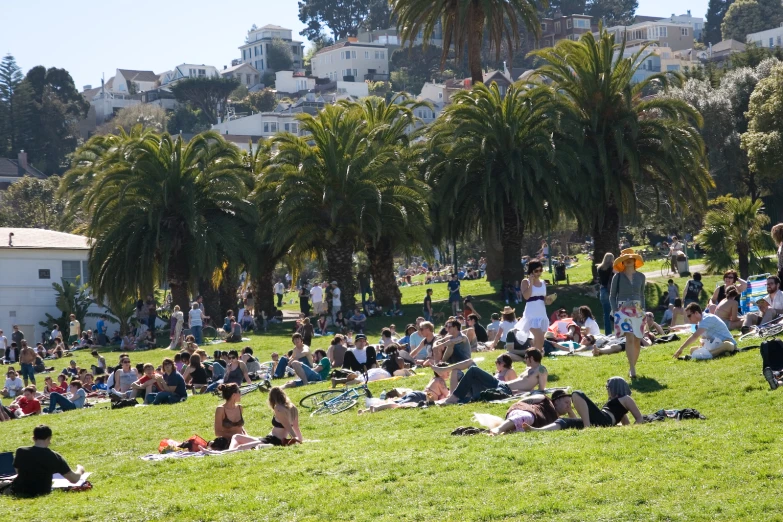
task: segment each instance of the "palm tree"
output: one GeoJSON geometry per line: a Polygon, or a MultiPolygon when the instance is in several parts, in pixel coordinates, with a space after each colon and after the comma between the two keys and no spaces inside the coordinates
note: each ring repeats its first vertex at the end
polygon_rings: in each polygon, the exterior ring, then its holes
{"type": "Polygon", "coordinates": [[[272,158],[265,180],[276,199],[274,210],[280,219],[273,241],[276,251],[289,244],[293,253],[323,253],[327,263],[326,274],[329,280],[336,280],[342,292],[342,307],[349,310],[354,306],[357,287],[353,272],[353,255],[366,227],[377,231],[377,223],[383,203],[383,187],[398,168],[393,149],[384,145],[372,143],[368,138],[368,124],[359,111],[344,105],[326,106],[316,117],[305,114],[298,116],[301,130],[309,135],[305,138],[285,133],[277,135],[273,141],[279,152],[272,158]]]}
{"type": "Polygon", "coordinates": [[[471,91],[462,91],[452,97],[452,104],[445,109],[430,131],[428,180],[433,190],[433,199],[441,230],[453,239],[471,232],[497,231],[503,247],[503,282],[519,281],[522,275],[521,256],[522,239],[527,229],[542,229],[546,226],[544,209],[545,203],[566,209],[571,192],[565,181],[566,172],[577,167],[577,158],[569,138],[560,128],[554,96],[548,87],[530,88],[518,84],[511,86],[503,97],[496,83],[488,87],[480,83],[471,91]]]}
{"type": "Polygon", "coordinates": [[[742,278],[747,278],[751,272],[760,273],[767,269],[761,251],[774,249],[773,241],[765,228],[771,220],[763,211],[763,204],[761,200],[752,201],[750,197],[735,198],[727,196],[710,202],[713,208],[706,213],[704,226],[695,239],[705,249],[708,271],[719,272],[737,266],[742,278]]]}
{"type": "Polygon", "coordinates": [[[393,7],[392,16],[397,18],[397,28],[402,40],[413,46],[420,34],[425,42],[429,42],[439,24],[443,31],[443,48],[441,60],[441,67],[445,62],[453,45],[456,58],[461,59],[467,47],[469,69],[474,85],[483,82],[483,76],[481,64],[481,49],[486,34],[499,59],[501,46],[505,41],[509,49],[518,49],[521,38],[520,23],[537,38],[541,34],[538,13],[549,5],[547,0],[389,0],[393,7]]]}
{"type": "Polygon", "coordinates": [[[144,132],[123,136],[90,161],[75,166],[91,178],[91,186],[76,185],[74,197],[81,198],[84,211],[91,217],[86,231],[92,242],[89,263],[92,287],[100,301],[107,297],[110,302],[121,302],[126,298],[149,292],[164,278],[170,286],[174,303],[187,311],[190,291],[199,278],[211,276],[215,270],[222,267],[226,258],[238,256],[244,246],[240,232],[242,218],[252,219],[253,207],[245,198],[250,177],[243,167],[238,149],[212,131],[198,135],[185,145],[181,137],[144,132]]]}
{"type": "Polygon", "coordinates": [[[373,281],[375,300],[384,307],[390,306],[392,301],[401,302],[401,293],[395,278],[393,256],[400,247],[411,253],[417,246],[425,246],[429,244],[428,186],[410,166],[416,155],[411,154],[411,143],[420,135],[419,131],[409,132],[412,127],[421,124],[414,114],[416,108],[425,107],[431,110],[431,104],[424,102],[417,102],[404,93],[397,93],[388,102],[378,97],[366,98],[359,103],[344,103],[349,110],[357,110],[368,125],[369,140],[378,146],[395,150],[396,161],[401,167],[398,173],[387,177],[382,189],[379,220],[368,220],[364,236],[365,247],[370,264],[370,271],[373,281]]]}
{"type": "Polygon", "coordinates": [[[713,184],[706,167],[704,144],[699,132],[702,119],[698,111],[684,101],[662,96],[645,97],[644,93],[657,88],[665,89],[682,79],[677,73],[667,72],[653,74],[638,83],[634,83],[634,75],[640,68],[646,53],[646,46],[626,58],[624,40],[617,46],[614,34],[601,29],[597,40],[592,33],[585,33],[579,41],[561,40],[554,47],[531,52],[545,63],[535,71],[539,77],[552,81],[563,104],[570,107],[570,116],[579,126],[584,139],[581,176],[584,180],[579,186],[584,208],[593,214],[589,221],[595,241],[594,259],[601,259],[605,252],[617,252],[620,215],[634,211],[638,185],[649,185],[658,192],[669,195],[676,204],[703,205],[713,184]]]}

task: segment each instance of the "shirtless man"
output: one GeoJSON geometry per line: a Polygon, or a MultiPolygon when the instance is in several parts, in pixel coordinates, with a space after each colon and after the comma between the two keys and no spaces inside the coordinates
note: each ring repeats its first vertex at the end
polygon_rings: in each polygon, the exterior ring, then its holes
{"type": "Polygon", "coordinates": [[[715,308],[713,314],[721,319],[729,329],[737,329],[741,327],[743,323],[743,318],[739,316],[739,304],[736,298],[739,294],[737,288],[733,285],[726,287],[725,292],[726,296],[715,308]]]}
{"type": "MultiPolygon", "coordinates": [[[[464,362],[472,362],[470,346],[468,339],[461,331],[461,325],[458,320],[453,319],[446,322],[447,335],[434,343],[433,348],[434,361],[438,362],[443,361],[453,365],[464,362]]],[[[461,372],[452,372],[450,380],[450,388],[454,390],[461,377],[461,372]]]]}
{"type": "Polygon", "coordinates": [[[531,348],[525,352],[525,361],[528,365],[518,378],[510,381],[501,382],[492,375],[476,366],[474,362],[470,360],[442,367],[434,367],[433,370],[437,373],[452,371],[452,377],[456,372],[454,370],[467,370],[457,386],[452,388],[451,395],[446,399],[435,403],[440,405],[453,404],[479,399],[482,391],[489,390],[497,390],[509,396],[531,391],[538,387],[542,392],[546,389],[548,374],[547,369],[541,365],[542,355],[538,350],[531,348]]]}
{"type": "Polygon", "coordinates": [[[25,386],[29,385],[28,380],[34,385],[36,384],[34,368],[36,353],[31,347],[29,347],[26,341],[22,340],[21,345],[21,350],[19,355],[20,371],[21,377],[23,378],[25,386]]]}
{"type": "Polygon", "coordinates": [[[417,346],[413,347],[410,354],[411,357],[416,360],[418,365],[428,366],[432,364],[431,360],[433,356],[432,349],[437,339],[434,333],[434,326],[431,322],[423,321],[419,327],[420,334],[424,337],[417,346]]]}

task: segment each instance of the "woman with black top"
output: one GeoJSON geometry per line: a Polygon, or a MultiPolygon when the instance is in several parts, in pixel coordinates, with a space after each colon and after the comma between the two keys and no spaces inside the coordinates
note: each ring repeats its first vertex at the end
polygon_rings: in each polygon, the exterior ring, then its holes
{"type": "Polygon", "coordinates": [[[574,391],[572,395],[572,402],[579,418],[562,418],[549,425],[539,428],[535,428],[527,424],[522,425],[525,431],[535,430],[540,431],[552,431],[564,429],[580,429],[592,426],[608,427],[615,426],[619,423],[626,425],[631,424],[626,414],[631,412],[637,424],[642,424],[646,422],[635,402],[631,397],[631,391],[627,382],[621,377],[611,377],[606,384],[608,400],[600,410],[582,391],[574,391]]]}
{"type": "Polygon", "coordinates": [[[715,309],[726,297],[726,291],[728,287],[735,286],[738,293],[734,298],[739,304],[741,295],[746,290],[748,286],[747,282],[739,277],[737,272],[733,270],[729,270],[724,273],[723,278],[724,284],[716,288],[709,303],[710,313],[715,313],[715,309]]]}
{"type": "Polygon", "coordinates": [[[311,307],[309,301],[310,295],[309,290],[306,284],[302,284],[299,291],[300,310],[305,316],[309,316],[311,307]]]}
{"type": "Polygon", "coordinates": [[[265,437],[261,438],[254,437],[244,434],[237,434],[232,437],[229,450],[244,450],[262,446],[286,446],[301,443],[303,439],[299,425],[298,410],[280,387],[273,387],[269,392],[269,405],[273,412],[271,433],[265,437]]]}
{"type": "Polygon", "coordinates": [[[208,386],[208,378],[206,370],[201,361],[201,357],[197,354],[195,354],[190,357],[189,363],[183,374],[186,384],[190,385],[194,390],[198,388],[201,392],[208,386]]]}
{"type": "Polygon", "coordinates": [[[614,260],[614,255],[611,253],[606,253],[601,264],[597,266],[597,271],[600,288],[600,300],[603,310],[604,327],[605,335],[611,335],[613,330],[612,312],[610,300],[610,285],[614,272],[613,268],[614,260]]]}

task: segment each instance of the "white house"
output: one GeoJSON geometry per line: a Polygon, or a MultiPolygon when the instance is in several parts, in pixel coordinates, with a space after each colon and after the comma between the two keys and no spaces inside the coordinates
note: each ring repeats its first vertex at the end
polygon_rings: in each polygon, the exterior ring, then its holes
{"type": "Polygon", "coordinates": [[[268,58],[268,52],[270,47],[274,40],[279,39],[290,45],[293,59],[293,69],[298,70],[303,69],[304,49],[304,44],[303,42],[292,39],[292,30],[275,25],[269,24],[258,29],[254,24],[248,32],[245,41],[239,48],[241,55],[241,62],[251,64],[262,74],[269,70],[268,58]]]}
{"type": "Polygon", "coordinates": [[[155,88],[158,80],[158,75],[151,71],[145,71],[117,69],[112,84],[112,92],[123,94],[129,94],[133,92],[140,93],[155,88]]]}
{"type": "Polygon", "coordinates": [[[301,73],[296,73],[293,71],[278,71],[276,74],[275,88],[279,94],[296,94],[305,91],[309,91],[315,88],[316,80],[314,77],[308,77],[301,73]]]}
{"type": "Polygon", "coordinates": [[[351,77],[353,82],[375,81],[387,81],[389,77],[389,50],[382,45],[358,42],[355,37],[321,49],[311,59],[312,74],[318,78],[328,78],[333,81],[341,81],[351,77]]]}
{"type": "MultiPolygon", "coordinates": [[[[46,320],[46,312],[57,318],[61,315],[55,304],[56,294],[52,286],[53,282],[61,283],[61,278],[74,282],[79,275],[82,282],[88,279],[87,265],[89,248],[88,239],[82,236],[41,229],[9,228],[0,228],[0,326],[9,338],[13,325],[19,325],[28,341],[39,342],[45,329],[38,322],[46,320]]],[[[97,320],[88,318],[83,328],[92,328],[97,320]]]]}
{"type": "Polygon", "coordinates": [[[216,67],[210,65],[198,64],[186,64],[184,63],[177,66],[172,70],[162,74],[160,80],[161,85],[170,85],[180,80],[187,78],[195,78],[218,77],[220,76],[216,67]]]}
{"type": "Polygon", "coordinates": [[[248,88],[257,85],[261,82],[261,73],[249,63],[240,63],[229,67],[225,67],[220,73],[221,77],[228,78],[234,78],[238,80],[240,84],[248,88]]]}
{"type": "Polygon", "coordinates": [[[765,48],[783,47],[783,22],[780,26],[758,32],[747,34],[746,39],[748,44],[754,44],[758,47],[765,48]]]}
{"type": "Polygon", "coordinates": [[[299,124],[295,117],[297,113],[287,112],[263,112],[219,123],[212,126],[212,130],[223,135],[254,137],[270,137],[274,135],[278,132],[290,132],[294,134],[300,134],[299,124]]]}

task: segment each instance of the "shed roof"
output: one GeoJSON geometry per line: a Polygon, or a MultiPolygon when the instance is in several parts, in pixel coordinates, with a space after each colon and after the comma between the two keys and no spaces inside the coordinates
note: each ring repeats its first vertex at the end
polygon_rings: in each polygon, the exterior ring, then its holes
{"type": "Polygon", "coordinates": [[[47,249],[88,250],[90,247],[88,238],[83,236],[50,230],[31,228],[0,228],[0,249],[47,249]],[[13,237],[8,238],[10,233],[14,233],[13,237]],[[12,246],[9,245],[9,239],[11,240],[12,246]]]}

